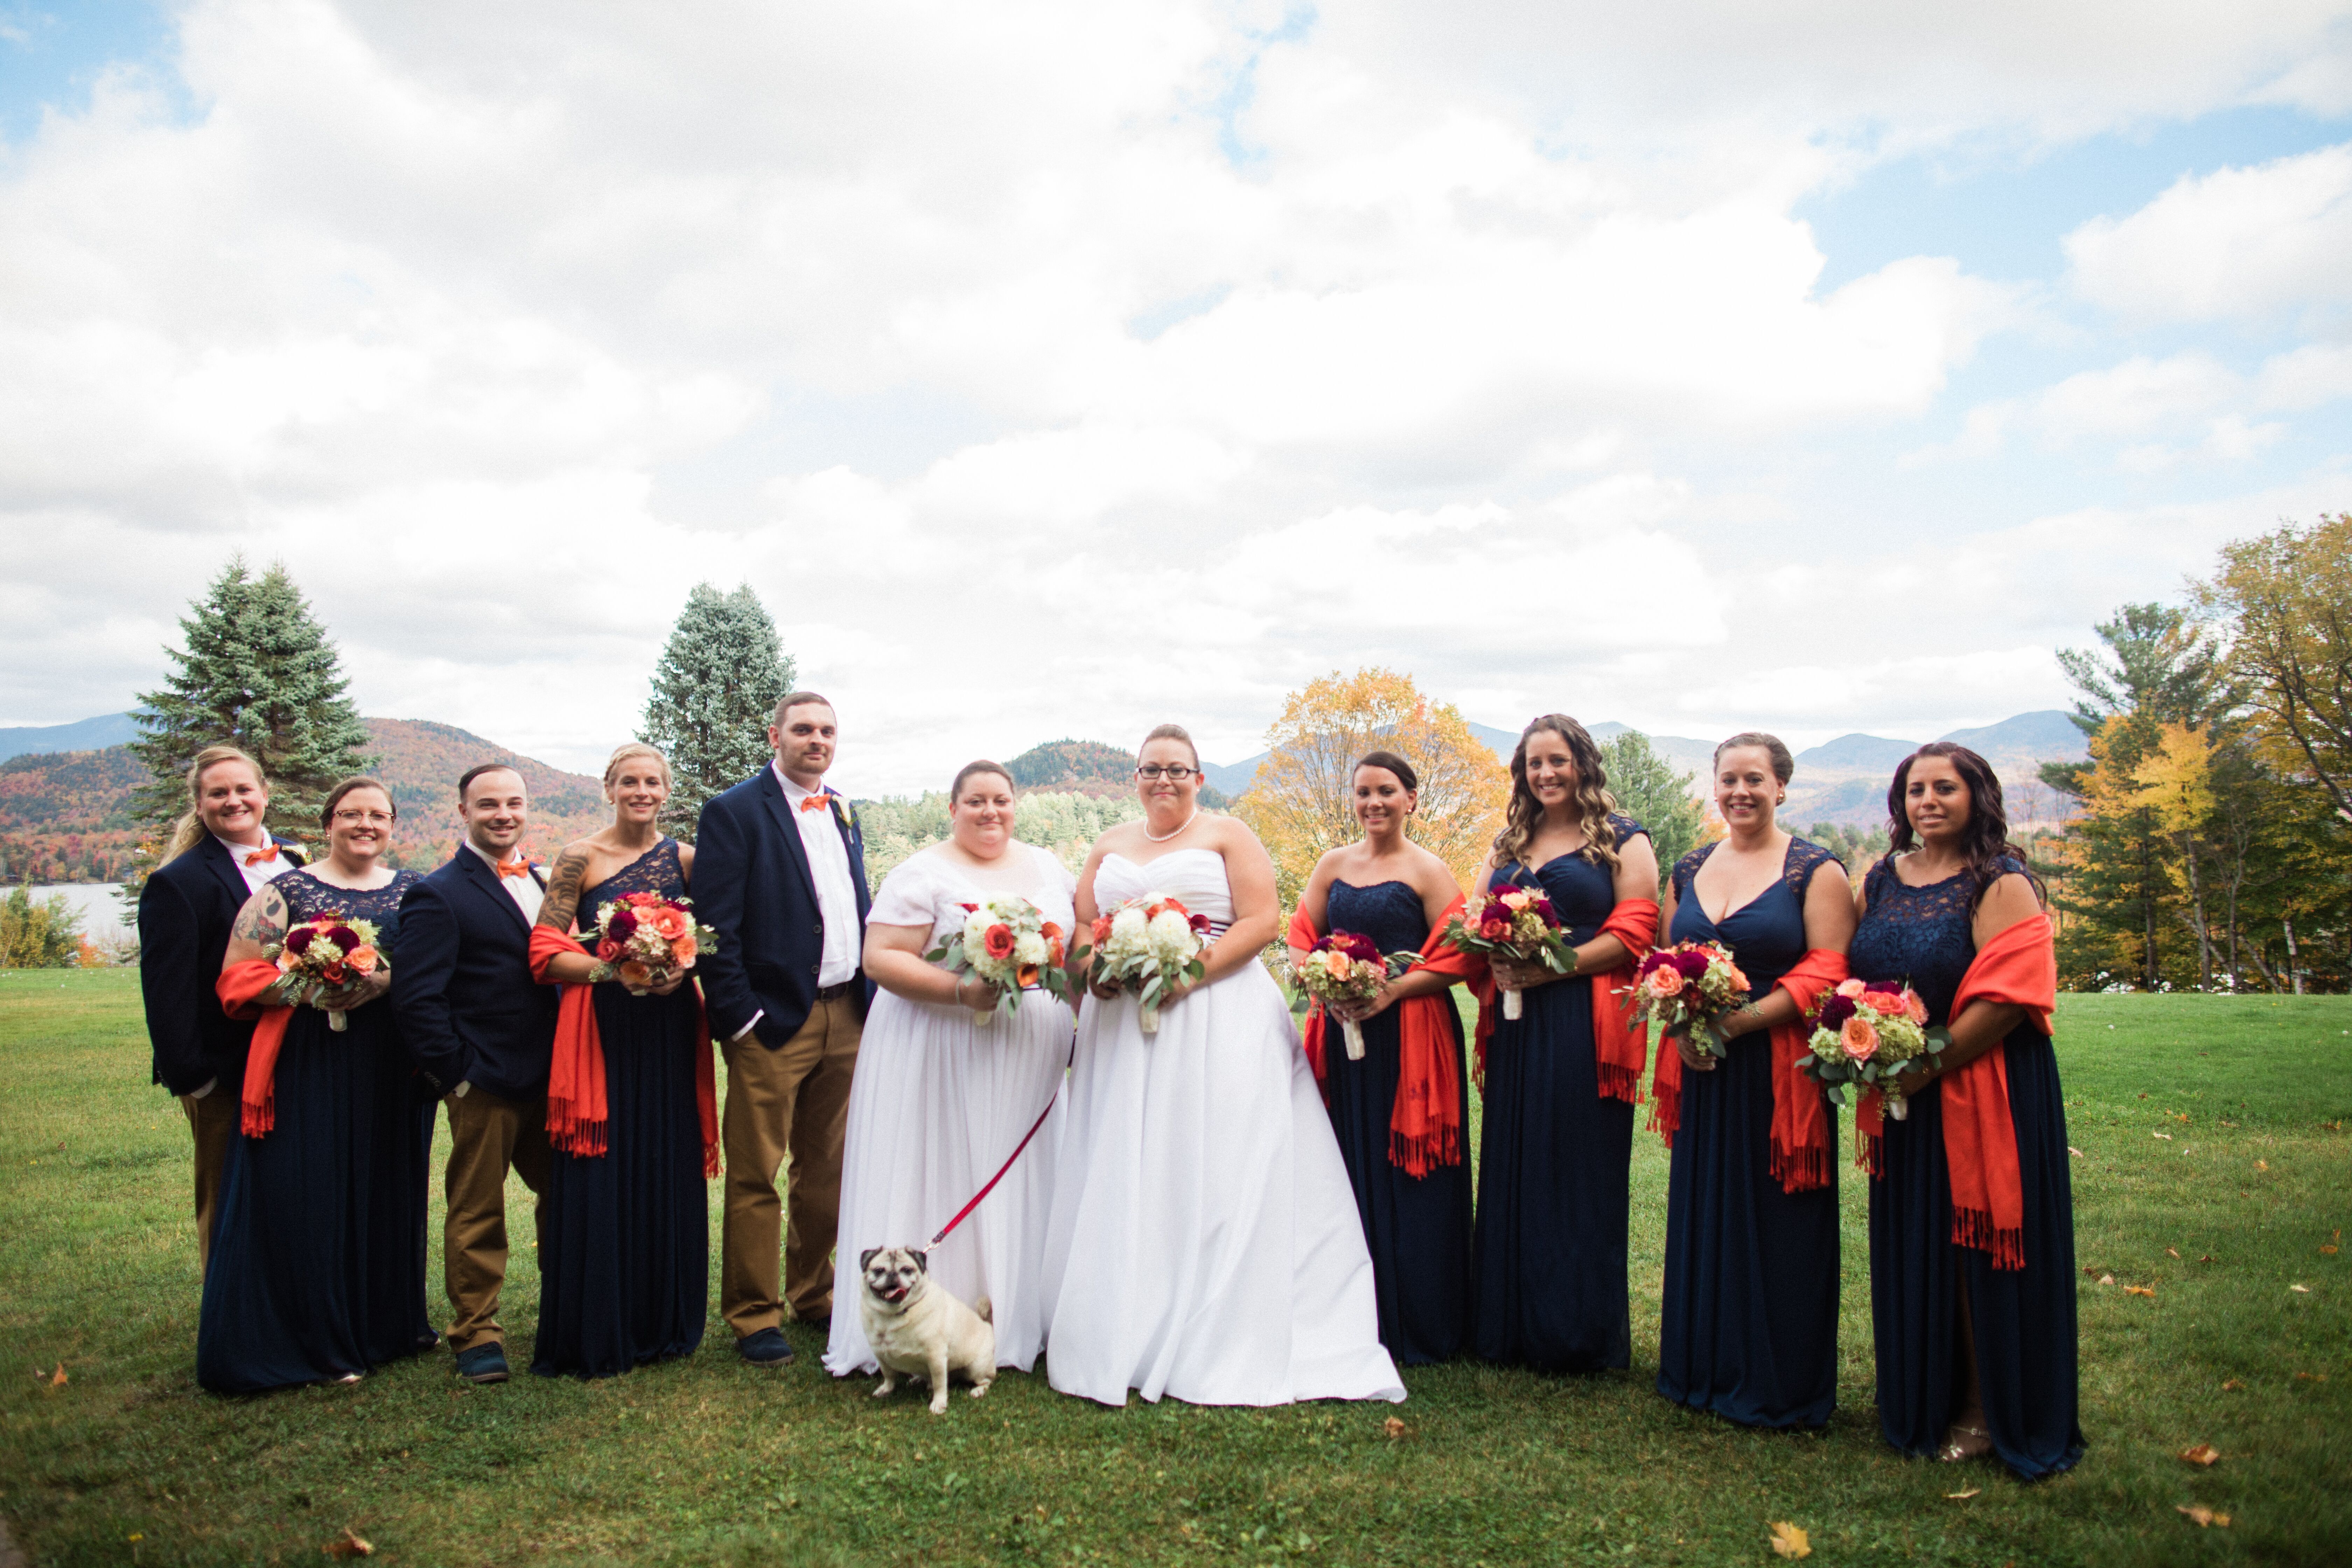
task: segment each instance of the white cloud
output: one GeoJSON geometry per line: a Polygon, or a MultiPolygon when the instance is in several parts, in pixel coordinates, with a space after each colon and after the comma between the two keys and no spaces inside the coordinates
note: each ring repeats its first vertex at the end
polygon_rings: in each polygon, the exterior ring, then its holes
{"type": "Polygon", "coordinates": [[[2094,303],[2128,317],[2159,321],[2276,315],[2352,304],[2352,144],[2346,143],[2257,165],[2184,177],[2148,205],[2122,219],[2095,218],[2064,239],[2076,290],[2094,303]]]}

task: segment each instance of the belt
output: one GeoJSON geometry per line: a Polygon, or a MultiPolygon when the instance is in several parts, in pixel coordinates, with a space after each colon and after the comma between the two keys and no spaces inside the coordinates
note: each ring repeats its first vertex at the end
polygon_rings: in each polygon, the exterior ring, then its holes
{"type": "Polygon", "coordinates": [[[859,986],[860,983],[855,978],[849,981],[819,988],[814,995],[817,1002],[828,1002],[850,996],[859,986]]]}

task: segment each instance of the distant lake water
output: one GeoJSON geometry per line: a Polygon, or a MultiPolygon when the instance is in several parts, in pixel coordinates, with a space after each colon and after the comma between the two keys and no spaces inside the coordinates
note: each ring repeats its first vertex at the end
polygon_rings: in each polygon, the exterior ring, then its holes
{"type": "Polygon", "coordinates": [[[45,901],[54,895],[62,895],[81,916],[84,932],[94,935],[103,932],[112,923],[131,924],[119,900],[121,883],[34,886],[27,890],[36,902],[45,901]]]}

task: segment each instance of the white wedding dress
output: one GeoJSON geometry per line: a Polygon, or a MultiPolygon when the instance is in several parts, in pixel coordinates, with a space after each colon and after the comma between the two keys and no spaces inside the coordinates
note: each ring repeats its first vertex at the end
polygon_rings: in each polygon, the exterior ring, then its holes
{"type": "MultiPolygon", "coordinates": [[[[886,991],[877,993],[864,1028],[846,1114],[832,1327],[823,1364],[837,1377],[877,1369],[860,1321],[860,1252],[871,1247],[923,1246],[1006,1160],[1059,1087],[1068,1060],[1074,1019],[1068,1007],[1044,991],[1024,991],[1018,1009],[978,1026],[967,1007],[909,1002],[886,991]]],[[[1061,1109],[1057,1099],[1051,1117],[994,1191],[927,1259],[931,1278],[967,1303],[991,1297],[998,1363],[1028,1371],[1041,1348],[1045,1319],[1041,1271],[1061,1109]]],[[[926,851],[909,858],[886,878],[870,910],[873,923],[931,927],[933,945],[963,925],[963,904],[990,893],[944,856],[926,851]]],[[[1066,933],[1075,931],[1071,873],[1049,851],[1015,842],[1005,853],[1029,858],[1034,874],[1017,890],[1066,933]]]]}
{"type": "MultiPolygon", "coordinates": [[[[1081,1013],[1045,1258],[1049,1382],[1056,1390],[1121,1406],[1130,1390],[1205,1405],[1265,1405],[1319,1398],[1403,1400],[1406,1390],[1379,1338],[1373,1270],[1341,1156],[1278,985],[1255,961],[1162,1010],[1157,1035],[1143,1035],[1136,1000],[1087,998],[1081,1013]]],[[[1223,858],[1212,850],[1184,848],[1141,866],[1111,853],[1097,868],[1097,909],[1149,892],[1168,893],[1223,928],[1234,916],[1223,858]]]]}

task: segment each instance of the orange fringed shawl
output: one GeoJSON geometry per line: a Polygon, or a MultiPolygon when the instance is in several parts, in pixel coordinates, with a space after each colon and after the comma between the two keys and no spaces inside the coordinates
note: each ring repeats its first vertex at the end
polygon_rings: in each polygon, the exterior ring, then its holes
{"type": "MultiPolygon", "coordinates": [[[[1418,1180],[1438,1166],[1458,1165],[1463,1158],[1462,1095],[1446,1017],[1453,1005],[1449,994],[1409,997],[1397,1005],[1400,1030],[1399,1079],[1390,1122],[1390,1162],[1418,1180]]],[[[1319,1088],[1326,1085],[1327,1022],[1320,1004],[1312,1006],[1302,1030],[1304,1049],[1319,1088]]],[[[1286,940],[1296,948],[1308,950],[1320,936],[1303,909],[1295,913],[1286,940]]],[[[1464,901],[1458,897],[1433,928],[1421,953],[1425,961],[1443,949],[1442,931],[1464,901]]]]}
{"type": "MultiPolygon", "coordinates": [[[[1810,1051],[1803,1019],[1822,993],[1836,985],[1849,975],[1845,954],[1811,949],[1775,984],[1796,1002],[1799,1021],[1772,1027],[1769,1035],[1774,1103],[1770,1140],[1770,1172],[1789,1194],[1816,1189],[1830,1184],[1832,1153],[1829,1110],[1822,1088],[1800,1067],[1810,1051]]],[[[1661,1041],[1653,1085],[1654,1101],[1651,1123],[1670,1148],[1680,1123],[1683,1068],[1679,1053],[1669,1044],[1661,1041]]]]}
{"type": "MultiPolygon", "coordinates": [[[[607,1071],[593,1005],[593,986],[583,984],[562,984],[548,1091],[548,1131],[554,1147],[576,1157],[602,1157],[607,1152],[607,1071]]],[[[707,1017],[697,989],[696,1097],[706,1179],[719,1174],[719,1139],[713,1058],[707,1017]]],[[[546,925],[532,927],[529,959],[534,979],[541,984],[559,984],[547,973],[551,959],[564,952],[593,956],[583,944],[546,925]]]]}
{"type": "MultiPolygon", "coordinates": [[[[1942,1126],[1953,1213],[1952,1244],[1990,1252],[1994,1268],[2023,1269],[2021,1173],[2009,1098],[2004,1044],[1996,1043],[1989,1051],[1941,1078],[1942,1126]]],[[[2039,913],[1996,934],[1970,963],[1948,1013],[1956,1020],[1972,1001],[2021,1005],[2036,1029],[2050,1034],[2055,993],[2054,927],[2047,915],[2039,913]]],[[[1858,1162],[1879,1175],[1883,1125],[1882,1096],[1874,1089],[1863,1099],[1857,1112],[1858,1162]]]]}
{"type": "Polygon", "coordinates": [[[292,1012],[291,1006],[261,1004],[262,995],[284,976],[275,963],[265,960],[250,960],[226,966],[216,982],[216,991],[230,1018],[258,1020],[253,1035],[240,1093],[242,1135],[261,1137],[275,1128],[274,1072],[292,1012]]]}

